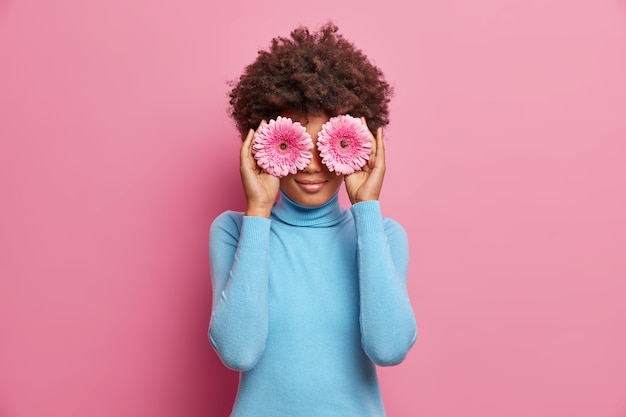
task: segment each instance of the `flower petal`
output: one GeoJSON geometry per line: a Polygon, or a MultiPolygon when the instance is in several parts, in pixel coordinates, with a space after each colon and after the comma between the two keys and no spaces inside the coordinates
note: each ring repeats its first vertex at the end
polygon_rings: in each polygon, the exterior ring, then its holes
{"type": "Polygon", "coordinates": [[[322,161],[328,168],[330,172],[334,171],[339,175],[348,175],[361,169],[366,163],[371,153],[371,134],[366,126],[362,124],[360,119],[347,115],[341,115],[330,118],[322,127],[322,131],[318,134],[317,146],[319,150],[322,161]]]}
{"type": "Polygon", "coordinates": [[[308,165],[312,156],[313,141],[305,128],[298,122],[293,122],[290,118],[279,116],[258,128],[253,139],[252,151],[257,163],[265,172],[278,177],[284,177],[290,173],[294,174],[308,165]]]}

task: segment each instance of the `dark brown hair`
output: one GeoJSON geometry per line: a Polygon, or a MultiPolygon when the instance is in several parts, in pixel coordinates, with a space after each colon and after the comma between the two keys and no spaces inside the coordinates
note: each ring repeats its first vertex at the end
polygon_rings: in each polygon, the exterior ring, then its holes
{"type": "Polygon", "coordinates": [[[232,89],[229,94],[230,114],[243,138],[250,129],[256,129],[261,121],[275,118],[288,110],[303,115],[318,115],[325,113],[332,117],[339,114],[349,114],[355,117],[365,117],[369,127],[372,131],[389,123],[388,104],[393,93],[392,88],[386,81],[380,69],[371,63],[365,54],[340,34],[336,25],[330,22],[322,26],[318,32],[312,33],[305,27],[301,26],[292,31],[290,38],[278,37],[272,39],[269,49],[259,51],[256,60],[247,66],[238,80],[230,83],[232,89]]]}

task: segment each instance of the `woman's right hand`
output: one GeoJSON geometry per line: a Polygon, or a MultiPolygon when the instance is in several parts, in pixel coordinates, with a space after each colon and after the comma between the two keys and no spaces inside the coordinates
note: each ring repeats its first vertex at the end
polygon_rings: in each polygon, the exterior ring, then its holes
{"type": "MultiPolygon", "coordinates": [[[[280,179],[263,171],[257,164],[252,152],[252,144],[255,132],[253,129],[250,129],[242,145],[240,152],[240,172],[245,196],[247,203],[246,216],[256,216],[269,218],[273,206],[276,200],[280,186],[280,179]]],[[[262,120],[261,125],[265,124],[266,120],[262,120]]]]}

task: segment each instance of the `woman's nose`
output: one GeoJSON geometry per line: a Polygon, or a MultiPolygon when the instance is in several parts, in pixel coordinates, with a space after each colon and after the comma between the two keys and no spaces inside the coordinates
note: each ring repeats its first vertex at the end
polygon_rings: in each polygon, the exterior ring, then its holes
{"type": "Polygon", "coordinates": [[[309,163],[303,170],[304,172],[309,173],[316,173],[322,171],[322,160],[320,156],[316,145],[316,141],[314,141],[314,145],[311,151],[312,155],[313,155],[309,163]]]}

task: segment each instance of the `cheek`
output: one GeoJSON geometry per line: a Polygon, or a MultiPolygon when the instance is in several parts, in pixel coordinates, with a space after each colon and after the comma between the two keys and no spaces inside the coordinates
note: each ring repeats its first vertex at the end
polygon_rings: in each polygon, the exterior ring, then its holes
{"type": "Polygon", "coordinates": [[[289,188],[289,186],[290,188],[291,178],[293,176],[289,175],[279,179],[280,189],[289,188]]]}
{"type": "Polygon", "coordinates": [[[337,176],[336,174],[332,173],[330,173],[331,177],[330,176],[329,181],[333,186],[335,188],[339,188],[341,185],[343,181],[343,176],[337,176]]]}

